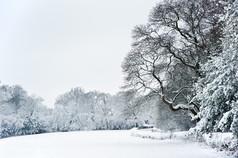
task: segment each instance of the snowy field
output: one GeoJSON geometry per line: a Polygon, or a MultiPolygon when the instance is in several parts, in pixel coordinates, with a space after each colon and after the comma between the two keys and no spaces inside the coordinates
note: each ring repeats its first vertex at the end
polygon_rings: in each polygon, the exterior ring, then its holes
{"type": "Polygon", "coordinates": [[[220,158],[225,157],[211,149],[207,149],[199,146],[197,144],[193,144],[176,140],[158,140],[144,139],[136,137],[131,136],[131,131],[79,131],[81,132],[57,133],[43,134],[39,135],[25,136],[15,137],[3,139],[0,140],[0,158],[75,158],[73,157],[82,158],[220,158]]]}

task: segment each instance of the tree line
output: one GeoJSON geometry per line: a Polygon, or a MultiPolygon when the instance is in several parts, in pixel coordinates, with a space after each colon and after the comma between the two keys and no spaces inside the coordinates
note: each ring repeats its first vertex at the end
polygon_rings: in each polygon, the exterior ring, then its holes
{"type": "Polygon", "coordinates": [[[55,105],[53,109],[49,108],[43,104],[43,99],[33,95],[29,95],[21,86],[17,85],[10,86],[8,85],[0,85],[0,138],[3,138],[13,136],[37,134],[51,132],[63,132],[85,130],[111,130],[130,129],[134,127],[141,127],[145,124],[153,124],[151,125],[159,124],[163,130],[188,130],[193,124],[186,112],[180,112],[174,115],[167,108],[161,107],[158,108],[157,103],[161,101],[154,97],[149,100],[145,100],[143,95],[139,96],[133,91],[123,91],[119,92],[115,95],[112,95],[96,91],[85,92],[82,88],[78,87],[74,88],[67,92],[58,96],[55,102],[55,105]]]}
{"type": "Polygon", "coordinates": [[[120,92],[116,95],[112,96],[112,95],[96,91],[86,92],[81,88],[74,88],[58,97],[55,102],[55,107],[52,109],[47,108],[43,103],[43,99],[36,96],[31,96],[19,85],[10,86],[6,85],[0,85],[0,138],[3,138],[12,136],[36,134],[50,132],[62,132],[84,130],[104,130],[108,129],[112,130],[125,129],[129,129],[136,126],[144,124],[145,122],[154,124],[154,120],[156,109],[144,104],[140,109],[134,110],[133,115],[128,115],[127,112],[130,107],[129,105],[136,101],[135,95],[131,93],[120,92]],[[142,110],[150,113],[149,115],[142,112],[142,110]]]}
{"type": "Polygon", "coordinates": [[[167,106],[172,111],[188,111],[192,117],[197,123],[195,128],[197,133],[224,132],[233,132],[234,136],[238,137],[238,64],[238,42],[238,0],[172,0],[159,3],[154,7],[149,16],[148,23],[136,26],[132,32],[132,37],[133,41],[130,52],[126,56],[122,65],[123,71],[125,75],[125,89],[130,89],[149,98],[152,96],[158,97],[162,102],[163,106],[167,106]]]}

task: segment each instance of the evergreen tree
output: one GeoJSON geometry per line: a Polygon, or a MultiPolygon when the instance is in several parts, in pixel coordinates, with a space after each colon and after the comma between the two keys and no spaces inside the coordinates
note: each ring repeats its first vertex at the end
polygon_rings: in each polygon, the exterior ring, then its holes
{"type": "Polygon", "coordinates": [[[236,0],[232,5],[228,6],[226,15],[224,17],[225,22],[225,26],[223,31],[224,35],[223,40],[223,52],[217,56],[210,58],[212,59],[202,66],[203,71],[206,76],[200,80],[196,86],[197,96],[193,99],[201,104],[199,116],[201,120],[198,124],[197,127],[198,130],[204,132],[210,132],[219,131],[226,132],[232,130],[235,135],[237,135],[238,119],[237,111],[238,93],[238,54],[238,1],[236,0]]]}

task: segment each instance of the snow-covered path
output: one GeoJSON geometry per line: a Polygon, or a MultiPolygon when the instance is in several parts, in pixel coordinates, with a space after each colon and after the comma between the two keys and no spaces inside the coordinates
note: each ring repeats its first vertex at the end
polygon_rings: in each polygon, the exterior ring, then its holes
{"type": "Polygon", "coordinates": [[[9,138],[0,140],[0,158],[221,158],[222,156],[215,152],[209,149],[204,149],[195,144],[187,143],[182,142],[173,140],[156,140],[144,139],[130,136],[130,131],[79,131],[81,132],[57,133],[45,134],[29,136],[25,136],[9,138]]]}

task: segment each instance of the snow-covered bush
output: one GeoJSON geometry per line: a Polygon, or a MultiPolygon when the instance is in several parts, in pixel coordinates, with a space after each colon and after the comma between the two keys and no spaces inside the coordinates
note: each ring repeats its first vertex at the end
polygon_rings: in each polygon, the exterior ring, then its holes
{"type": "Polygon", "coordinates": [[[33,96],[29,96],[25,90],[21,87],[17,85],[13,86],[1,85],[0,88],[0,138],[4,138],[5,137],[22,135],[42,133],[49,131],[50,131],[49,124],[48,125],[49,120],[50,112],[42,103],[43,100],[39,97],[33,96]]]}
{"type": "Polygon", "coordinates": [[[233,120],[231,125],[231,129],[235,137],[236,136],[238,139],[238,102],[237,102],[233,104],[235,108],[233,108],[232,112],[233,116],[233,120]]]}
{"type": "Polygon", "coordinates": [[[21,135],[23,134],[22,130],[23,126],[23,120],[21,118],[17,118],[13,116],[10,116],[2,118],[0,124],[1,122],[0,134],[0,138],[3,138],[13,136],[21,135]]]}
{"type": "Polygon", "coordinates": [[[47,132],[46,127],[40,119],[28,118],[25,121],[24,119],[22,130],[22,134],[25,135],[38,134],[47,132]]]}

